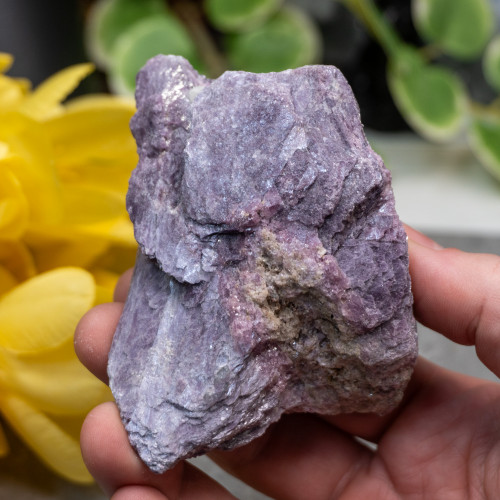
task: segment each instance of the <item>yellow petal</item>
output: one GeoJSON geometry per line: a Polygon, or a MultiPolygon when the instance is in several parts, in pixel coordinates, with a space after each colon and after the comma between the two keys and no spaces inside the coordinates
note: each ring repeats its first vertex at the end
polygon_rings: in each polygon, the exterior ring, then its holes
{"type": "Polygon", "coordinates": [[[100,238],[82,237],[76,232],[65,226],[48,227],[40,226],[30,231],[26,237],[26,240],[29,244],[39,271],[43,272],[57,268],[69,266],[86,268],[92,265],[95,259],[97,258],[107,250],[110,244],[105,238],[100,238]]]}
{"type": "Polygon", "coordinates": [[[49,117],[58,111],[58,105],[77,87],[81,80],[90,74],[95,67],[89,63],[84,63],[65,68],[49,78],[37,87],[32,94],[25,99],[19,109],[20,111],[33,118],[39,120],[43,120],[49,117]]]}
{"type": "Polygon", "coordinates": [[[30,218],[33,223],[46,222],[53,223],[60,220],[62,211],[60,183],[58,179],[53,160],[53,150],[45,129],[42,125],[18,113],[11,113],[4,114],[0,120],[0,141],[7,144],[9,148],[9,155],[2,159],[2,166],[9,169],[19,181],[30,207],[30,218]]]}
{"type": "Polygon", "coordinates": [[[132,225],[127,215],[116,219],[111,219],[100,223],[75,225],[41,226],[31,227],[25,237],[33,253],[37,267],[41,272],[63,266],[94,267],[96,259],[100,261],[110,253],[110,244],[124,254],[106,258],[106,268],[120,273],[132,266],[135,256],[137,245],[134,238],[132,225]]]}
{"type": "Polygon", "coordinates": [[[41,224],[30,226],[25,239],[32,245],[38,246],[56,241],[76,242],[86,238],[101,240],[108,243],[113,242],[135,247],[135,241],[133,235],[133,228],[125,208],[125,202],[124,195],[116,192],[96,187],[77,185],[66,185],[63,192],[64,218],[58,225],[47,225],[41,224]]]}
{"type": "Polygon", "coordinates": [[[2,241],[0,245],[0,265],[4,267],[19,282],[24,281],[34,276],[36,272],[32,254],[23,242],[17,241],[2,241]]]}
{"type": "Polygon", "coordinates": [[[29,80],[18,78],[11,78],[2,74],[9,70],[13,62],[13,57],[9,54],[0,52],[0,111],[4,112],[9,109],[13,109],[19,105],[31,87],[29,80]]]}
{"type": "Polygon", "coordinates": [[[110,225],[101,224],[103,225],[95,224],[91,229],[97,234],[101,234],[106,231],[109,236],[110,240],[121,245],[127,246],[133,250],[137,249],[137,244],[134,237],[134,229],[128,216],[114,220],[110,225]]]}
{"type": "Polygon", "coordinates": [[[89,372],[80,362],[74,353],[72,358],[46,361],[39,358],[14,356],[5,351],[2,356],[4,363],[4,369],[7,373],[4,383],[10,392],[17,394],[42,411],[57,415],[84,415],[94,407],[104,401],[111,401],[112,397],[108,387],[89,372]]]}
{"type": "Polygon", "coordinates": [[[75,358],[74,337],[70,336],[65,342],[50,349],[33,352],[23,353],[8,351],[4,348],[0,348],[0,361],[7,353],[10,358],[15,358],[27,363],[33,362],[38,363],[48,363],[46,364],[70,361],[75,358]]]}
{"type": "Polygon", "coordinates": [[[0,73],[4,73],[9,70],[13,63],[14,59],[12,55],[8,53],[2,52],[0,52],[0,73]]]}
{"type": "Polygon", "coordinates": [[[8,169],[4,167],[0,164],[0,239],[18,239],[25,231],[28,224],[29,210],[28,203],[20,183],[16,176],[8,169]]]}
{"type": "Polygon", "coordinates": [[[136,153],[130,148],[124,147],[121,151],[111,152],[109,158],[99,152],[94,153],[92,150],[88,149],[86,154],[83,153],[83,145],[81,150],[73,150],[74,158],[67,157],[63,159],[56,157],[55,164],[59,177],[64,187],[68,185],[84,185],[95,188],[107,189],[120,194],[124,202],[130,176],[137,163],[136,153]]]}
{"type": "Polygon", "coordinates": [[[82,269],[74,268],[62,268],[39,275],[31,279],[15,288],[0,299],[0,345],[7,349],[20,353],[31,353],[56,347],[72,336],[77,323],[82,316],[92,305],[95,299],[95,285],[92,275],[82,269]]]}
{"type": "Polygon", "coordinates": [[[93,238],[106,238],[108,242],[127,247],[134,250],[137,245],[133,233],[133,227],[128,216],[124,216],[117,219],[112,219],[107,221],[97,222],[93,224],[74,226],[75,231],[78,231],[78,234],[82,236],[86,235],[93,238]]]}
{"type": "Polygon", "coordinates": [[[76,104],[66,106],[66,112],[55,117],[47,122],[47,128],[54,145],[56,167],[63,183],[75,183],[118,191],[125,195],[131,171],[137,163],[136,145],[129,128],[129,122],[135,110],[134,106],[128,101],[111,96],[82,99],[76,104]]]}
{"type": "Polygon", "coordinates": [[[11,78],[3,74],[12,66],[14,59],[11,55],[4,52],[0,52],[0,112],[4,112],[9,109],[13,109],[21,103],[28,91],[31,85],[28,80],[21,78],[11,78]]]}
{"type": "Polygon", "coordinates": [[[67,111],[73,111],[94,109],[115,110],[119,108],[132,110],[134,113],[136,108],[134,97],[118,96],[103,93],[101,94],[89,94],[77,97],[64,104],[67,111]]]}
{"type": "Polygon", "coordinates": [[[8,144],[0,141],[0,162],[9,156],[9,151],[10,149],[8,144]]]}
{"type": "Polygon", "coordinates": [[[47,228],[38,228],[37,234],[37,238],[42,238],[41,232],[45,230],[45,236],[52,234],[59,239],[64,233],[74,241],[83,238],[99,239],[107,241],[109,243],[127,247],[134,252],[137,245],[134,237],[132,224],[127,216],[93,223],[68,226],[63,226],[47,228]]]}
{"type": "Polygon", "coordinates": [[[0,402],[1,411],[11,426],[42,460],[57,473],[72,481],[83,483],[92,483],[92,479],[84,464],[80,451],[79,442],[58,426],[52,420],[22,399],[12,395],[5,395],[0,402]]]}
{"type": "Polygon", "coordinates": [[[14,109],[20,105],[25,97],[29,88],[29,82],[23,79],[16,79],[0,74],[0,110],[3,112],[14,109]]]}
{"type": "Polygon", "coordinates": [[[125,201],[123,197],[113,191],[85,186],[66,186],[63,193],[64,215],[64,224],[69,225],[85,225],[97,223],[112,219],[117,219],[125,214],[125,201]]]}
{"type": "Polygon", "coordinates": [[[31,244],[41,244],[45,242],[66,240],[70,242],[88,238],[100,240],[107,242],[115,242],[129,246],[135,246],[135,241],[133,235],[133,228],[125,208],[125,202],[124,195],[108,190],[95,187],[75,185],[66,185],[63,192],[64,218],[59,225],[46,225],[40,224],[29,227],[26,239],[31,244]]]}

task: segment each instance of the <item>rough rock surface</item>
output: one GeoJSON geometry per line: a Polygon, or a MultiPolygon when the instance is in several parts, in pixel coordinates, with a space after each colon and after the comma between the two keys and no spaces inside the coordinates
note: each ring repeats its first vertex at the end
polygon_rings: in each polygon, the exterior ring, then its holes
{"type": "Polygon", "coordinates": [[[137,112],[131,123],[141,159],[131,178],[127,203],[140,249],[130,292],[109,357],[110,384],[131,442],[151,470],[162,472],[182,459],[216,448],[234,448],[260,435],[285,412],[387,412],[399,402],[410,375],[417,352],[405,233],[395,211],[389,173],[365,139],[356,102],[344,77],[335,67],[313,66],[271,74],[228,72],[213,82],[200,75],[181,57],[159,56],[149,61],[138,77],[137,112]]]}

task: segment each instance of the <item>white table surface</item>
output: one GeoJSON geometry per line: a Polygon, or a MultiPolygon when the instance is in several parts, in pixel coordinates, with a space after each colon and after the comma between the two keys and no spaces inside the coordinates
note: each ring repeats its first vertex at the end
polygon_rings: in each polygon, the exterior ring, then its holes
{"type": "Polygon", "coordinates": [[[479,235],[496,237],[500,236],[500,182],[491,176],[471,153],[465,141],[447,145],[430,143],[410,133],[396,134],[384,134],[367,131],[367,136],[372,146],[383,158],[393,177],[393,187],[398,213],[403,221],[425,232],[466,235],[470,236],[479,235]]]}

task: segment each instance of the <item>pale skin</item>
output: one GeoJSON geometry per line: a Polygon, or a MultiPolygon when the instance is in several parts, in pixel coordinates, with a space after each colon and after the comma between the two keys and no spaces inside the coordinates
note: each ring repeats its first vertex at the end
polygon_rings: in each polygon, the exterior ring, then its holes
{"type": "MultiPolygon", "coordinates": [[[[500,499],[500,384],[473,378],[446,370],[420,358],[402,404],[388,416],[362,415],[321,416],[308,414],[286,415],[260,438],[250,444],[230,452],[211,452],[211,458],[230,473],[273,498],[280,499],[369,499],[373,500],[412,499],[500,499]],[[355,435],[379,445],[374,452],[357,441],[355,435]]],[[[442,249],[422,234],[407,227],[416,317],[424,324],[459,344],[474,345],[480,360],[492,371],[500,377],[500,257],[482,254],[469,254],[453,249],[442,249]]],[[[150,472],[130,447],[114,403],[104,403],[88,414],[81,433],[82,452],[88,468],[107,495],[114,500],[219,499],[234,498],[227,490],[190,464],[183,462],[160,476],[150,472]]],[[[100,305],[88,313],[77,327],[75,342],[77,354],[90,371],[106,382],[106,364],[113,333],[121,313],[130,281],[130,271],[122,277],[116,290],[114,303],[100,305]]]]}

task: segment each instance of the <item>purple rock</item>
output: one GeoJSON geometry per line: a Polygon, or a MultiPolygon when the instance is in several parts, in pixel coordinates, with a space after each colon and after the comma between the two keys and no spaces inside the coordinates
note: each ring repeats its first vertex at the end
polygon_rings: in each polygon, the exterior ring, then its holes
{"type": "Polygon", "coordinates": [[[285,412],[368,412],[385,413],[399,404],[418,352],[412,306],[406,236],[395,210],[389,173],[379,156],[372,151],[363,133],[358,107],[347,82],[334,66],[313,66],[269,74],[227,72],[213,82],[200,75],[181,57],[159,56],[149,61],[137,78],[137,112],[130,124],[139,148],[139,163],[131,178],[127,204],[140,248],[130,291],[109,357],[110,384],[131,442],[146,465],[160,473],[182,459],[216,448],[231,449],[258,437],[285,412]]]}

